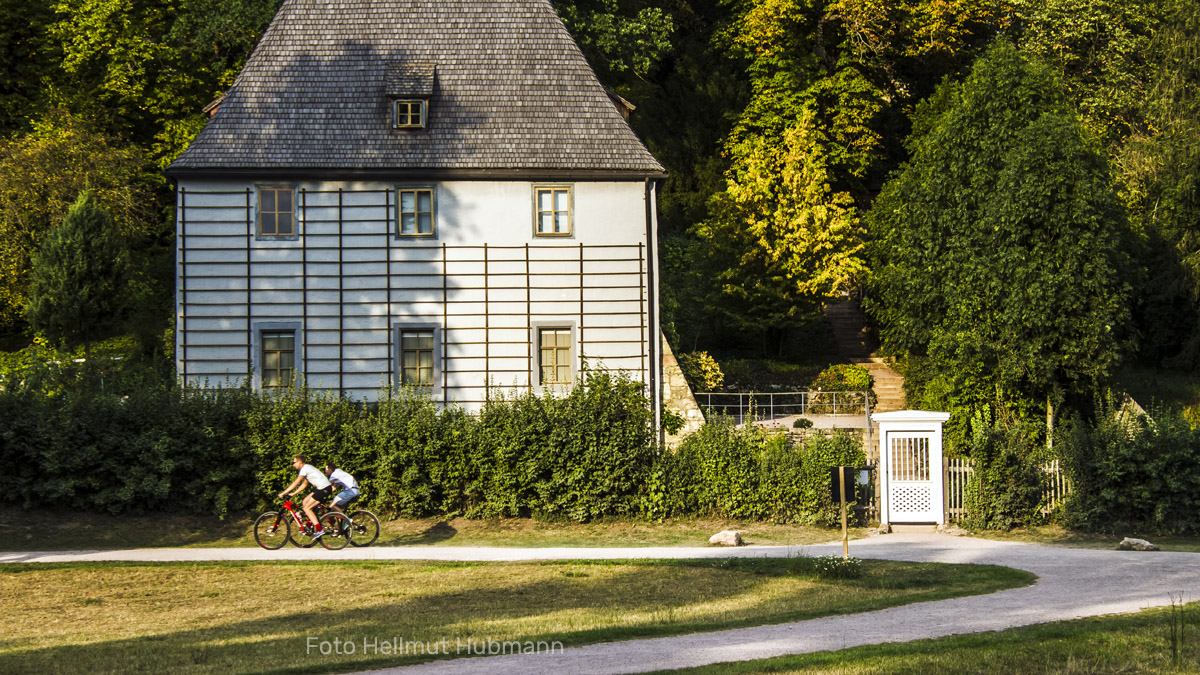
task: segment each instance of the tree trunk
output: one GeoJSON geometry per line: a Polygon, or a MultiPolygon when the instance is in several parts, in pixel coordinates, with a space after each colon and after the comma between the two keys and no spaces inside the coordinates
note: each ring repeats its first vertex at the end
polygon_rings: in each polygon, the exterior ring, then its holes
{"type": "Polygon", "coordinates": [[[1053,392],[1047,394],[1046,400],[1047,406],[1046,418],[1047,448],[1052,450],[1053,446],[1053,438],[1055,422],[1055,412],[1053,400],[1053,392]]]}

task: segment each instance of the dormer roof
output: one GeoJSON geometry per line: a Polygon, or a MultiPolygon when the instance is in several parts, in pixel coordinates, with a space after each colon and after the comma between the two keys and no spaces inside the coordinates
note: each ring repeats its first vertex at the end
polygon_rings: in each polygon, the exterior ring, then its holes
{"type": "Polygon", "coordinates": [[[547,0],[286,0],[214,115],[189,148],[167,169],[170,174],[228,175],[246,173],[349,175],[378,174],[441,176],[659,177],[665,172],[623,119],[547,0]],[[429,100],[428,126],[418,131],[393,129],[392,100],[411,97],[429,100]]]}

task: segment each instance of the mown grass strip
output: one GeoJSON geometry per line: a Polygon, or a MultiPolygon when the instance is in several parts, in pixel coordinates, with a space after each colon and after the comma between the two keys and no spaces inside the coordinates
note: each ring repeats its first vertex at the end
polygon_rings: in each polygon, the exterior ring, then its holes
{"type": "Polygon", "coordinates": [[[361,562],[347,563],[224,563],[11,565],[0,567],[0,595],[10,599],[10,620],[0,644],[0,672],[105,672],[146,670],[188,673],[290,671],[333,672],[413,663],[442,655],[364,653],[370,641],[452,645],[473,641],[556,641],[565,646],[790,621],[999,590],[1033,582],[1033,575],[1001,567],[865,561],[862,578],[832,582],[790,573],[788,560],[726,560],[694,561],[587,561],[512,563],[361,562]],[[331,643],[335,639],[356,645],[352,653],[323,653],[309,649],[309,638],[331,643]]]}

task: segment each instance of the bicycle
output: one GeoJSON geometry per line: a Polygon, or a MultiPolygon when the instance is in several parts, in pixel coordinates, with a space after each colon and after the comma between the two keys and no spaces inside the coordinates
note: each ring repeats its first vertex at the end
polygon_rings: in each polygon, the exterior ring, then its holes
{"type": "Polygon", "coordinates": [[[323,547],[329,550],[341,550],[350,542],[352,532],[349,519],[343,514],[333,511],[327,511],[317,516],[323,530],[323,535],[317,538],[314,526],[302,510],[297,510],[292,500],[284,500],[282,511],[269,511],[259,515],[254,524],[254,536],[257,543],[265,549],[274,550],[281,548],[289,541],[298,547],[309,548],[319,541],[323,547]],[[297,529],[297,534],[293,535],[292,528],[293,521],[297,529]]]}

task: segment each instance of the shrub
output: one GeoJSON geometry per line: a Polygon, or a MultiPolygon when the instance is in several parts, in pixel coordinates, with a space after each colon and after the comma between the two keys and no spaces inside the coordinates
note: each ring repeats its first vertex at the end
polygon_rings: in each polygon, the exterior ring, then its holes
{"type": "Polygon", "coordinates": [[[1114,406],[1104,405],[1097,421],[1090,423],[1076,418],[1065,423],[1056,439],[1055,449],[1061,454],[1072,488],[1064,506],[1065,523],[1070,527],[1106,533],[1144,531],[1162,534],[1192,534],[1200,532],[1200,436],[1200,431],[1193,429],[1179,413],[1153,410],[1153,418],[1118,415],[1114,406]]]}
{"type": "Polygon", "coordinates": [[[813,422],[811,419],[800,417],[793,421],[793,428],[802,429],[809,429],[813,427],[813,422]]]}
{"type": "Polygon", "coordinates": [[[808,385],[811,391],[808,410],[810,414],[821,414],[865,412],[863,397],[850,395],[837,396],[842,392],[861,392],[866,391],[872,406],[876,403],[876,396],[872,389],[873,379],[868,370],[861,366],[853,364],[836,364],[825,369],[808,385]]]}
{"type": "Polygon", "coordinates": [[[1042,449],[1036,442],[1036,435],[1016,425],[1008,427],[995,424],[986,414],[977,414],[972,421],[972,433],[969,449],[975,476],[967,483],[966,498],[967,515],[964,525],[972,529],[997,529],[1006,530],[1031,524],[1039,518],[1043,475],[1040,469],[1042,449]]]}
{"type": "Polygon", "coordinates": [[[728,518],[767,519],[777,522],[829,525],[839,521],[839,512],[829,496],[828,470],[830,466],[862,464],[865,460],[860,439],[841,431],[831,437],[819,436],[809,439],[802,445],[791,447],[783,434],[771,434],[756,425],[737,427],[729,417],[715,417],[696,432],[686,437],[676,451],[661,453],[651,474],[649,515],[653,517],[692,515],[728,518]]]}
{"type": "Polygon", "coordinates": [[[681,354],[677,358],[680,368],[693,391],[714,391],[724,386],[725,378],[718,363],[705,351],[699,351],[681,354]]]}

